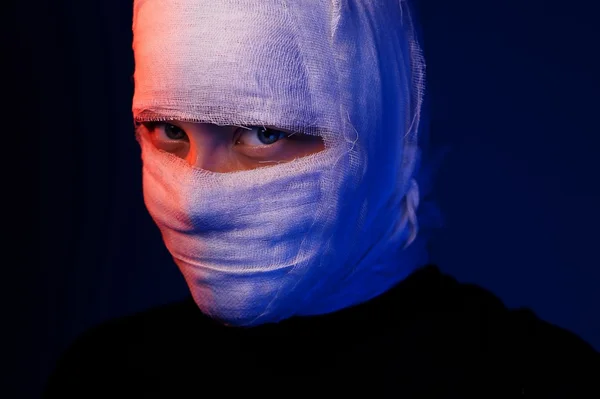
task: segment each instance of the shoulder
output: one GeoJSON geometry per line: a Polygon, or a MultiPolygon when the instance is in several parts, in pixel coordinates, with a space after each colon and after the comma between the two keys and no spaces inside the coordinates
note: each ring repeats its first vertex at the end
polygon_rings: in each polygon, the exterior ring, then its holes
{"type": "Polygon", "coordinates": [[[432,290],[437,290],[436,299],[444,308],[451,309],[451,313],[461,313],[465,319],[471,319],[490,336],[498,335],[498,340],[502,337],[531,351],[535,349],[539,350],[552,351],[554,355],[563,354],[579,355],[597,359],[599,354],[591,345],[575,334],[566,329],[541,319],[535,312],[527,308],[507,308],[501,299],[489,290],[475,284],[458,282],[455,278],[441,272],[436,268],[431,272],[432,290]]]}
{"type": "Polygon", "coordinates": [[[87,330],[77,337],[59,359],[46,385],[45,398],[66,397],[72,394],[79,395],[92,387],[99,385],[99,380],[110,379],[112,385],[131,380],[134,376],[130,374],[128,366],[132,363],[151,366],[155,357],[173,350],[169,345],[176,345],[178,341],[175,336],[177,332],[190,327],[190,323],[194,323],[195,330],[200,331],[205,327],[210,334],[210,324],[194,305],[193,300],[190,299],[156,307],[130,315],[109,320],[87,330]]]}
{"type": "Polygon", "coordinates": [[[192,323],[197,325],[207,321],[205,316],[201,314],[191,298],[185,300],[158,306],[129,315],[115,318],[102,323],[84,332],[73,344],[72,349],[107,347],[127,346],[129,349],[134,343],[144,345],[154,343],[157,337],[165,338],[176,330],[180,330],[187,327],[192,323]]]}
{"type": "MultiPolygon", "coordinates": [[[[438,272],[437,277],[431,279],[440,291],[437,301],[441,307],[447,308],[449,331],[454,324],[464,339],[461,345],[476,358],[492,364],[496,363],[498,369],[509,367],[513,369],[512,375],[521,380],[524,390],[529,387],[529,393],[538,393],[544,397],[565,397],[580,393],[587,396],[591,389],[599,390],[598,377],[600,373],[600,354],[591,345],[571,331],[541,319],[532,310],[524,308],[512,309],[505,306],[501,300],[489,290],[474,284],[460,283],[453,278],[438,272]]],[[[457,341],[461,341],[457,333],[457,341]]]]}
{"type": "Polygon", "coordinates": [[[585,396],[590,395],[592,391],[600,396],[600,354],[587,342],[572,332],[541,319],[532,311],[528,309],[518,309],[508,311],[506,331],[512,334],[515,354],[518,359],[523,373],[532,385],[547,388],[552,391],[553,395],[567,394],[572,396],[576,392],[585,396]]]}

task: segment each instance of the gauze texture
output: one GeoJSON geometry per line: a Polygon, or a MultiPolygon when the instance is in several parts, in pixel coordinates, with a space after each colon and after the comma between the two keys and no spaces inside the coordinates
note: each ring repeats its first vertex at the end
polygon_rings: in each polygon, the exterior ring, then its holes
{"type": "Polygon", "coordinates": [[[218,173],[192,168],[185,161],[155,148],[141,136],[144,197],[148,210],[162,232],[165,243],[182,272],[197,304],[204,312],[228,324],[249,326],[301,315],[327,313],[365,301],[387,290],[425,262],[423,243],[417,239],[418,224],[415,216],[420,198],[414,176],[419,154],[417,142],[424,81],[424,65],[409,11],[404,1],[158,0],[134,1],[133,40],[136,67],[133,111],[136,121],[176,120],[242,126],[270,126],[322,137],[327,148],[322,152],[287,163],[246,171],[218,173]]]}

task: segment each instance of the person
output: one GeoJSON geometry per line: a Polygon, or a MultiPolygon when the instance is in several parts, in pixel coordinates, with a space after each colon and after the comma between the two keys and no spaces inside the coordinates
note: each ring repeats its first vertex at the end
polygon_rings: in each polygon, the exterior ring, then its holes
{"type": "Polygon", "coordinates": [[[47,385],[45,397],[188,397],[242,395],[255,396],[346,395],[376,397],[599,397],[600,355],[579,336],[539,319],[528,309],[508,309],[497,297],[478,286],[460,283],[428,263],[425,231],[428,221],[419,208],[423,178],[419,145],[425,69],[410,9],[405,1],[340,0],[321,2],[259,0],[179,1],[135,0],[134,9],[135,89],[132,108],[143,161],[144,202],[191,291],[190,299],[107,322],[84,333],[63,355],[47,385]]]}

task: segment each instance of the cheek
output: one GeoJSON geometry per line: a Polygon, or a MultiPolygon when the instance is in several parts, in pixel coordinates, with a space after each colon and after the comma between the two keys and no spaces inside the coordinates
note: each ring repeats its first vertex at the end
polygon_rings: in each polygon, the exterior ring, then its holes
{"type": "Polygon", "coordinates": [[[300,158],[317,153],[325,149],[324,143],[320,140],[291,140],[284,142],[274,151],[265,153],[260,157],[253,159],[254,168],[271,165],[275,162],[289,162],[295,159],[300,158]],[[262,161],[270,161],[268,162],[260,162],[262,161]]]}
{"type": "Polygon", "coordinates": [[[185,141],[181,141],[179,142],[175,141],[169,142],[159,140],[154,137],[151,137],[151,141],[155,148],[172,154],[182,159],[186,159],[191,151],[189,142],[185,141]]]}
{"type": "Polygon", "coordinates": [[[304,141],[293,143],[289,147],[288,151],[290,156],[294,158],[302,157],[310,155],[323,151],[325,148],[324,142],[321,140],[310,140],[308,141],[304,141]]]}
{"type": "Polygon", "coordinates": [[[325,148],[324,140],[320,139],[315,141],[312,144],[311,151],[310,153],[312,154],[323,151],[325,148]]]}
{"type": "Polygon", "coordinates": [[[255,169],[266,166],[272,165],[271,161],[262,163],[256,159],[250,158],[241,154],[234,152],[233,151],[227,163],[230,167],[230,171],[235,171],[250,170],[255,169]]]}

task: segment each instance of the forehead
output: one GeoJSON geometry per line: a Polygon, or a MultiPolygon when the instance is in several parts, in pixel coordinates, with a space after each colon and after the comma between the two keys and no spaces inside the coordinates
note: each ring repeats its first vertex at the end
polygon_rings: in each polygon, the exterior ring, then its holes
{"type": "Polygon", "coordinates": [[[294,4],[286,6],[283,2],[270,0],[205,2],[201,1],[169,1],[147,0],[135,2],[134,19],[135,90],[133,105],[134,116],[140,120],[160,117],[225,125],[271,125],[309,133],[313,129],[335,130],[332,122],[339,119],[339,109],[336,76],[330,44],[330,17],[329,2],[315,2],[314,7],[297,8],[294,4]]]}

